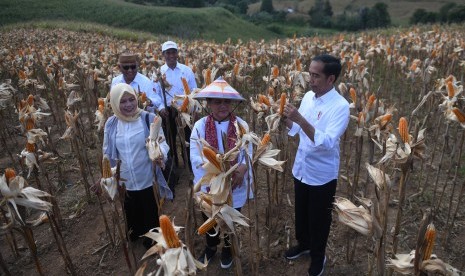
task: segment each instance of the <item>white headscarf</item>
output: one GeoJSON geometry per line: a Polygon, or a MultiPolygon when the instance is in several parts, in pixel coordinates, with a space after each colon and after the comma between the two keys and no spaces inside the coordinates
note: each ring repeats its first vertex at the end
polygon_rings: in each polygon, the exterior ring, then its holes
{"type": "Polygon", "coordinates": [[[129,85],[125,83],[119,83],[112,87],[110,93],[110,103],[113,111],[116,117],[121,120],[129,122],[132,121],[136,121],[139,117],[142,110],[141,109],[137,107],[137,109],[133,116],[126,116],[121,113],[120,108],[120,101],[124,93],[128,93],[132,95],[136,98],[136,101],[138,101],[137,95],[135,90],[129,85]]]}

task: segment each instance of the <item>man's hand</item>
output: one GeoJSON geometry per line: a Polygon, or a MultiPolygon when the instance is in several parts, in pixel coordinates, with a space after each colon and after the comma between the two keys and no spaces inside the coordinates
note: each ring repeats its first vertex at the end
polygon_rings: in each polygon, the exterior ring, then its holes
{"type": "Polygon", "coordinates": [[[232,184],[232,190],[242,186],[243,181],[245,173],[246,173],[247,167],[245,164],[240,164],[233,173],[232,176],[232,181],[231,186],[232,184]]]}
{"type": "Polygon", "coordinates": [[[299,124],[300,120],[302,119],[302,115],[301,115],[296,107],[289,103],[287,103],[284,108],[283,114],[287,119],[291,121],[299,124]]]}

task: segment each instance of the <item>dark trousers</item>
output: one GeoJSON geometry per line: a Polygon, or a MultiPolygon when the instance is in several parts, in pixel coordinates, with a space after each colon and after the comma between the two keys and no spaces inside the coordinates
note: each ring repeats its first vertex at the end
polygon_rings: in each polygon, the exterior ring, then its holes
{"type": "MultiPolygon", "coordinates": [[[[209,230],[206,235],[206,242],[208,247],[215,247],[220,244],[220,232],[216,233],[218,234],[214,236],[210,236],[214,234],[215,234],[215,229],[213,228],[209,230]]],[[[224,247],[230,247],[231,245],[229,235],[225,235],[224,240],[224,247]]],[[[203,213],[202,212],[202,216],[204,220],[205,221],[209,218],[203,213]]],[[[241,210],[241,208],[236,208],[236,210],[240,212],[241,210]]]]}
{"type": "Polygon", "coordinates": [[[323,260],[325,255],[325,251],[330,229],[332,218],[332,212],[337,183],[337,178],[321,186],[310,186],[294,178],[295,190],[295,218],[296,238],[299,244],[304,247],[310,249],[310,253],[312,260],[323,260]]]}
{"type": "Polygon", "coordinates": [[[159,226],[159,222],[158,211],[156,204],[152,187],[151,187],[138,191],[127,191],[125,197],[124,203],[124,207],[128,230],[130,233],[130,240],[134,241],[142,235],[146,233],[151,229],[159,226]]]}
{"type": "MultiPolygon", "coordinates": [[[[169,113],[168,119],[162,117],[162,125],[167,142],[170,148],[170,154],[174,159],[176,166],[179,166],[178,153],[177,154],[176,139],[178,132],[176,122],[176,118],[178,115],[178,111],[170,105],[167,109],[169,113]]],[[[184,138],[186,142],[190,142],[191,130],[188,125],[184,129],[184,138]]],[[[190,149],[186,145],[187,161],[186,159],[189,170],[191,168],[190,164],[190,149]]]]}

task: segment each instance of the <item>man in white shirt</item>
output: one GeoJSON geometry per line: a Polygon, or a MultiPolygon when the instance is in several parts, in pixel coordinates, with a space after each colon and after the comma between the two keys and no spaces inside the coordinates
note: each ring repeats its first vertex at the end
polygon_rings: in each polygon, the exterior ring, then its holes
{"type": "Polygon", "coordinates": [[[146,92],[147,98],[151,100],[151,104],[147,110],[153,112],[156,107],[162,105],[162,101],[159,95],[155,93],[154,82],[142,74],[138,72],[138,63],[137,56],[133,53],[126,52],[119,55],[118,66],[119,69],[122,74],[117,76],[112,79],[111,87],[112,87],[119,83],[124,83],[128,84],[133,88],[139,93],[146,92]]]}
{"type": "MultiPolygon", "coordinates": [[[[161,76],[166,75],[166,80],[170,85],[170,87],[163,87],[161,81],[155,82],[155,90],[157,94],[162,101],[157,107],[163,119],[163,127],[165,131],[165,135],[169,138],[168,143],[171,149],[176,164],[179,164],[176,148],[176,141],[177,129],[175,121],[177,114],[176,109],[171,107],[172,101],[175,95],[184,95],[184,89],[181,78],[185,78],[191,91],[197,88],[195,76],[191,68],[178,62],[178,47],[176,43],[172,41],[167,41],[162,44],[162,53],[165,60],[165,64],[161,66],[161,76]]],[[[184,130],[185,134],[185,141],[189,141],[191,133],[190,127],[186,126],[184,130]]],[[[189,159],[189,147],[186,147],[187,152],[187,156],[189,159]]],[[[186,164],[190,169],[190,161],[186,160],[189,164],[186,164]]]]}
{"type": "Polygon", "coordinates": [[[293,136],[299,133],[300,140],[292,172],[294,177],[295,191],[295,228],[298,245],[287,250],[284,257],[291,260],[310,253],[311,264],[307,274],[311,276],[323,274],[325,262],[326,262],[325,251],[332,218],[331,216],[338,175],[340,159],[339,141],[346,129],[349,121],[349,103],[334,89],[334,84],[341,71],[341,64],[339,59],[330,55],[324,54],[313,58],[309,69],[311,90],[305,94],[298,109],[291,104],[286,105],[284,111],[286,125],[290,129],[288,135],[293,136]]]}

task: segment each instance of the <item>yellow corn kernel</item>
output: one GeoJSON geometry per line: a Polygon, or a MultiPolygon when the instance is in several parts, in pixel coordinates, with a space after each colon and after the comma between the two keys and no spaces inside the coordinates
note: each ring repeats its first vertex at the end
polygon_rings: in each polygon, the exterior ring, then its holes
{"type": "Polygon", "coordinates": [[[185,113],[188,111],[188,107],[189,101],[188,97],[185,97],[182,104],[180,108],[180,112],[185,113]]]}
{"type": "Polygon", "coordinates": [[[349,91],[350,95],[351,98],[354,104],[355,104],[357,99],[356,92],[356,91],[352,86],[349,91]]]}
{"type": "Polygon", "coordinates": [[[353,58],[353,63],[356,65],[358,63],[359,59],[359,54],[360,53],[356,52],[353,58]]]}
{"type": "Polygon", "coordinates": [[[202,150],[203,155],[207,158],[207,160],[211,163],[217,168],[220,170],[221,170],[221,167],[219,161],[217,160],[215,151],[210,148],[205,146],[202,150]]]}
{"type": "Polygon", "coordinates": [[[284,110],[284,107],[286,103],[286,93],[282,93],[281,95],[280,102],[279,114],[282,115],[284,110]]]}
{"type": "Polygon", "coordinates": [[[459,108],[455,108],[452,110],[454,114],[455,114],[457,118],[460,123],[465,123],[465,114],[458,109],[459,108]]]}
{"type": "Polygon", "coordinates": [[[26,120],[26,129],[27,131],[33,129],[35,125],[35,121],[34,118],[30,117],[29,116],[26,120]]]}
{"type": "Polygon", "coordinates": [[[455,91],[452,81],[450,80],[451,81],[447,81],[447,88],[448,96],[450,99],[454,97],[455,95],[455,91]]]}
{"type": "Polygon", "coordinates": [[[262,103],[268,106],[272,105],[271,104],[268,98],[269,97],[264,96],[266,95],[259,94],[258,97],[259,103],[262,103]]]}
{"type": "Polygon", "coordinates": [[[383,115],[380,120],[380,125],[383,127],[388,123],[390,122],[392,118],[392,114],[388,113],[388,114],[383,115]]]}
{"type": "Polygon", "coordinates": [[[260,145],[264,145],[263,146],[268,144],[271,138],[269,133],[267,131],[263,137],[260,143],[262,144],[260,145]]]}
{"type": "Polygon", "coordinates": [[[168,216],[164,215],[160,215],[159,220],[160,228],[162,232],[162,234],[167,244],[168,248],[177,248],[181,247],[181,243],[177,234],[168,216]]]}
{"type": "Polygon", "coordinates": [[[272,97],[275,95],[275,89],[273,87],[269,87],[268,90],[268,95],[272,97]]]}
{"type": "Polygon", "coordinates": [[[31,152],[35,152],[35,148],[36,150],[35,144],[31,143],[26,143],[26,149],[27,151],[33,153],[31,152]]]}
{"type": "Polygon", "coordinates": [[[236,76],[238,75],[239,71],[239,65],[237,62],[234,66],[233,71],[233,75],[236,76]]]}
{"type": "Polygon", "coordinates": [[[205,84],[207,87],[210,83],[211,85],[212,80],[211,79],[211,70],[209,67],[206,71],[205,78],[205,84]]]}
{"type": "Polygon", "coordinates": [[[198,233],[199,235],[203,235],[205,234],[217,224],[216,220],[213,218],[208,218],[198,229],[198,233]]]}
{"type": "Polygon", "coordinates": [[[372,108],[373,104],[376,99],[376,97],[373,93],[369,98],[367,102],[367,107],[369,111],[372,108]]]}
{"type": "Polygon", "coordinates": [[[399,124],[398,128],[399,132],[401,138],[404,143],[409,143],[410,141],[410,139],[408,131],[408,123],[405,117],[401,117],[399,120],[399,124]]]}
{"type": "Polygon", "coordinates": [[[33,105],[34,101],[34,96],[31,94],[30,93],[27,99],[27,103],[31,106],[33,105]]]}
{"type": "Polygon", "coordinates": [[[276,66],[273,66],[272,70],[272,74],[273,78],[277,78],[279,75],[279,67],[275,65],[276,66]]]}
{"type": "Polygon", "coordinates": [[[142,92],[140,95],[140,100],[142,103],[146,102],[147,98],[147,96],[145,92],[142,92]]]}
{"type": "Polygon", "coordinates": [[[112,176],[111,171],[111,167],[110,162],[107,156],[104,156],[102,160],[102,178],[110,178],[112,176]]]}
{"type": "Polygon", "coordinates": [[[18,74],[19,78],[23,80],[27,79],[27,75],[26,74],[23,70],[19,70],[18,74]]]}
{"type": "Polygon", "coordinates": [[[190,93],[190,89],[188,85],[187,80],[183,77],[181,77],[182,82],[185,95],[189,95],[190,93]]]}
{"type": "Polygon", "coordinates": [[[16,173],[14,169],[12,168],[6,168],[5,171],[5,177],[7,181],[7,184],[12,178],[16,177],[16,173]]]}
{"type": "Polygon", "coordinates": [[[302,71],[302,68],[300,59],[296,59],[295,61],[296,71],[302,71]]]}
{"type": "Polygon", "coordinates": [[[426,245],[426,247],[423,256],[423,260],[427,260],[431,258],[431,256],[434,246],[436,234],[436,230],[434,224],[432,223],[430,223],[427,227],[424,238],[426,245]]]}

